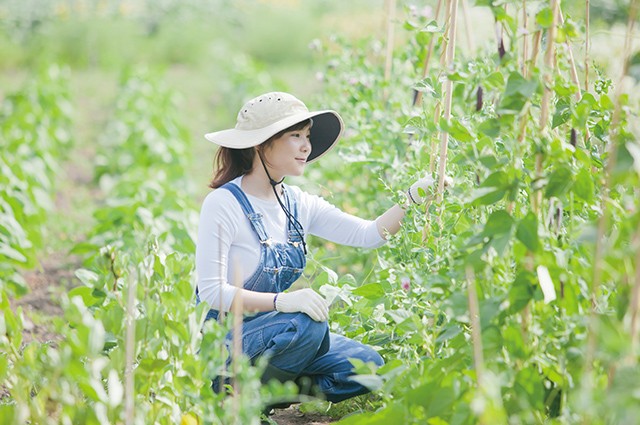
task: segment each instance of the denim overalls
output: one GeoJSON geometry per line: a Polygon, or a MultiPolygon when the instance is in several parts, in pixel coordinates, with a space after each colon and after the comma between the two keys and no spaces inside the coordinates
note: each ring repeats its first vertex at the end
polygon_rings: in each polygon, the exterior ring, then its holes
{"type": "MultiPolygon", "coordinates": [[[[304,313],[284,313],[273,311],[254,315],[244,318],[242,340],[243,352],[254,362],[259,356],[268,356],[268,365],[265,374],[283,381],[307,376],[322,393],[328,401],[338,402],[370,391],[351,379],[353,366],[348,359],[355,358],[381,366],[383,361],[379,354],[370,347],[342,336],[330,333],[327,322],[316,322],[304,313]]],[[[276,243],[268,235],[260,213],[256,213],[241,188],[232,182],[221,186],[234,195],[259,238],[261,247],[260,260],[255,272],[243,284],[244,288],[252,291],[273,293],[285,291],[300,277],[306,264],[306,259],[301,244],[304,233],[299,234],[288,220],[288,243],[276,243]]],[[[297,205],[287,186],[282,184],[284,203],[294,217],[298,217],[297,205]]],[[[210,310],[206,318],[217,318],[217,310],[210,310]]],[[[226,345],[230,347],[231,331],[227,336],[226,345]]]]}

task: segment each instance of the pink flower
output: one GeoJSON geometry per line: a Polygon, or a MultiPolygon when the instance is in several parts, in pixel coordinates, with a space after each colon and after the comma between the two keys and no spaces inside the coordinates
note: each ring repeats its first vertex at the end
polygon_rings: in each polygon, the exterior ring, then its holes
{"type": "Polygon", "coordinates": [[[408,292],[409,290],[410,292],[410,280],[408,277],[404,277],[402,278],[401,279],[401,285],[402,289],[408,292]]]}

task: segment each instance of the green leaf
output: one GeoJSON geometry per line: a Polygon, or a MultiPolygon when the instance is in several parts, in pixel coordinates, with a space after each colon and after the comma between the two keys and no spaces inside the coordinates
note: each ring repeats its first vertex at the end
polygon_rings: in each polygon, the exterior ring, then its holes
{"type": "Polygon", "coordinates": [[[593,199],[595,190],[592,173],[588,171],[583,167],[576,176],[575,182],[573,186],[573,192],[580,198],[587,202],[591,202],[593,199]]]}
{"type": "Polygon", "coordinates": [[[471,142],[475,140],[475,138],[466,127],[455,118],[451,118],[450,122],[446,123],[448,122],[442,118],[440,122],[440,126],[442,130],[449,133],[451,137],[461,142],[471,142]]]}
{"type": "Polygon", "coordinates": [[[372,391],[376,391],[383,387],[383,381],[381,377],[377,375],[369,374],[364,375],[355,375],[350,377],[349,379],[359,383],[368,389],[372,391]]]}
{"type": "Polygon", "coordinates": [[[517,227],[516,236],[530,251],[535,252],[537,251],[540,245],[538,235],[538,221],[536,216],[530,211],[524,218],[520,220],[517,227]]]}
{"type": "Polygon", "coordinates": [[[486,358],[495,358],[497,354],[501,351],[503,344],[503,340],[501,332],[499,328],[494,325],[490,325],[486,329],[482,329],[482,337],[483,351],[486,358]]]}
{"type": "Polygon", "coordinates": [[[385,295],[385,291],[379,283],[369,283],[371,284],[366,284],[359,287],[353,290],[352,293],[356,295],[361,296],[365,298],[374,300],[382,297],[385,295]]]}
{"type": "Polygon", "coordinates": [[[542,381],[542,377],[539,371],[533,367],[529,367],[520,370],[517,374],[514,385],[515,393],[519,395],[520,406],[528,406],[529,409],[533,409],[540,410],[544,409],[544,387],[542,381]]]}
{"type": "Polygon", "coordinates": [[[487,88],[502,88],[504,85],[504,76],[501,72],[497,71],[495,71],[487,77],[484,81],[485,84],[487,88]]]}
{"type": "Polygon", "coordinates": [[[0,258],[2,258],[2,261],[5,262],[12,259],[12,262],[23,263],[27,262],[27,258],[20,252],[7,244],[0,242],[0,258]]]}
{"type": "Polygon", "coordinates": [[[402,309],[396,309],[394,310],[386,310],[385,313],[391,317],[395,322],[397,324],[403,323],[404,322],[409,318],[411,317],[411,313],[409,311],[402,309]]]}
{"type": "Polygon", "coordinates": [[[500,135],[500,121],[495,118],[489,118],[481,123],[478,127],[478,130],[489,137],[496,138],[500,135]]]}
{"type": "Polygon", "coordinates": [[[99,281],[99,276],[95,272],[85,269],[77,269],[74,274],[81,282],[90,287],[92,287],[99,281]]]}
{"type": "Polygon", "coordinates": [[[444,28],[439,26],[437,21],[433,20],[420,29],[421,32],[436,33],[440,33],[444,32],[444,28]]]}
{"type": "Polygon", "coordinates": [[[514,221],[510,214],[503,210],[499,210],[493,212],[489,217],[484,227],[483,234],[489,237],[495,237],[500,235],[509,234],[514,224],[514,221]]]}
{"type": "Polygon", "coordinates": [[[553,171],[550,176],[545,190],[545,197],[549,198],[554,197],[559,197],[568,191],[573,183],[573,176],[571,171],[568,167],[564,166],[560,166],[553,171]]]}
{"type": "Polygon", "coordinates": [[[462,328],[458,324],[454,323],[449,323],[437,337],[436,340],[437,343],[441,343],[449,340],[453,338],[462,332],[462,328]]]}
{"type": "Polygon", "coordinates": [[[570,105],[566,102],[558,102],[556,105],[556,109],[552,119],[552,128],[555,128],[567,122],[571,117],[571,112],[570,105]]]}
{"type": "Polygon", "coordinates": [[[533,95],[536,91],[538,87],[538,82],[535,80],[527,80],[519,72],[512,72],[509,76],[506,87],[497,112],[501,114],[516,114],[520,111],[533,95]]]}
{"type": "Polygon", "coordinates": [[[543,28],[548,28],[552,25],[553,21],[553,14],[550,8],[549,7],[545,7],[539,11],[536,16],[536,23],[542,27],[543,28]]]}
{"type": "Polygon", "coordinates": [[[471,196],[468,202],[469,203],[477,205],[490,205],[499,202],[505,195],[507,191],[505,189],[492,187],[483,187],[474,190],[471,194],[471,196]]]}
{"type": "Polygon", "coordinates": [[[513,314],[518,312],[524,308],[534,296],[534,275],[529,272],[519,272],[509,290],[508,297],[510,305],[508,313],[513,314]]]}
{"type": "Polygon", "coordinates": [[[79,286],[69,291],[68,295],[70,299],[76,296],[80,296],[82,299],[85,306],[90,307],[96,304],[102,300],[93,296],[94,290],[86,286],[79,286]]]}

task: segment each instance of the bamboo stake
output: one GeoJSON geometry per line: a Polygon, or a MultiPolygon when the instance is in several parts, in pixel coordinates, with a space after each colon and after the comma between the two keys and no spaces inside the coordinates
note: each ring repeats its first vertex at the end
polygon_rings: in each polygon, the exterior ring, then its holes
{"type": "MultiPolygon", "coordinates": [[[[224,323],[224,319],[225,315],[223,302],[222,285],[219,285],[219,297],[218,320],[220,324],[224,323]]],[[[222,234],[224,231],[222,225],[219,225],[218,232],[220,236],[219,240],[219,258],[218,260],[221,265],[224,262],[223,257],[224,257],[222,252],[223,248],[222,243],[222,234]]],[[[226,280],[226,276],[219,276],[221,281],[226,280]]],[[[224,349],[224,343],[223,345],[223,351],[224,349]]],[[[222,267],[221,272],[222,274],[222,267]]],[[[223,353],[224,356],[224,350],[223,353]]]]}
{"type": "Polygon", "coordinates": [[[526,0],[523,0],[522,10],[523,12],[522,16],[523,20],[523,31],[522,54],[522,58],[521,71],[522,75],[526,78],[526,67],[528,52],[528,18],[526,0]]]}
{"type": "MultiPolygon", "coordinates": [[[[575,62],[572,48],[568,40],[564,42],[567,47],[570,65],[570,73],[571,79],[578,89],[575,95],[576,101],[578,101],[582,98],[580,91],[580,83],[575,62]]],[[[558,7],[558,16],[560,25],[564,25],[564,19],[562,11],[560,7],[558,7]]]]}
{"type": "Polygon", "coordinates": [[[537,61],[538,54],[539,54],[542,35],[542,31],[541,30],[536,32],[536,34],[533,39],[532,54],[530,65],[528,72],[528,74],[524,76],[527,77],[532,73],[537,61]]]}
{"type": "MultiPolygon", "coordinates": [[[[443,38],[443,45],[440,57],[440,72],[445,69],[447,54],[447,47],[449,43],[448,31],[443,38]]],[[[430,164],[429,171],[431,175],[435,171],[437,147],[436,146],[436,141],[432,139],[430,154],[430,164]]],[[[444,21],[446,26],[450,26],[451,10],[451,1],[449,0],[446,2],[445,17],[444,21]]],[[[434,123],[438,126],[442,105],[439,101],[436,105],[434,113],[434,123]]]]}
{"type": "MultiPolygon", "coordinates": [[[[424,79],[428,73],[430,61],[432,55],[434,42],[436,38],[435,34],[432,33],[427,50],[427,53],[423,62],[423,66],[422,79],[424,79]]],[[[421,91],[416,91],[414,94],[413,106],[420,106],[423,97],[421,91]]],[[[442,4],[442,0],[438,0],[435,13],[435,19],[437,22],[442,4]]]]}
{"type": "Polygon", "coordinates": [[[481,388],[483,384],[484,369],[483,348],[481,334],[481,326],[479,309],[479,305],[473,269],[469,265],[466,269],[466,274],[468,286],[468,301],[470,316],[471,333],[473,353],[474,365],[476,373],[476,378],[478,387],[481,388]]]}
{"type": "Polygon", "coordinates": [[[590,42],[590,0],[585,0],[586,7],[585,16],[585,56],[584,60],[585,74],[585,84],[584,86],[585,92],[589,92],[589,64],[590,42]]]}
{"type": "MultiPolygon", "coordinates": [[[[539,130],[540,134],[547,134],[547,127],[549,115],[549,111],[551,96],[552,75],[554,67],[554,48],[556,29],[556,25],[558,21],[558,0],[551,0],[552,24],[548,30],[547,39],[547,48],[544,61],[545,67],[543,94],[541,105],[541,110],[539,124],[539,130]]],[[[543,159],[541,153],[537,153],[536,158],[535,174],[538,179],[542,174],[542,165],[543,159]]],[[[533,198],[533,205],[534,211],[538,212],[542,199],[542,192],[538,191],[533,198]]]]}
{"type": "Polygon", "coordinates": [[[621,112],[621,97],[623,93],[623,82],[628,70],[633,30],[637,13],[638,0],[632,0],[629,13],[629,18],[623,51],[623,65],[615,96],[616,102],[611,124],[611,133],[607,156],[608,160],[605,171],[605,182],[601,196],[601,209],[602,213],[598,221],[597,234],[594,258],[594,265],[591,291],[592,307],[590,315],[585,369],[589,374],[592,369],[592,363],[595,356],[596,342],[596,335],[598,330],[597,311],[597,299],[602,276],[604,245],[604,239],[609,217],[607,206],[611,189],[613,185],[613,173],[616,163],[618,128],[621,112]]]}
{"type": "Polygon", "coordinates": [[[233,417],[239,420],[240,416],[240,396],[241,392],[240,383],[238,379],[239,373],[239,361],[242,355],[243,309],[244,309],[242,297],[240,293],[242,289],[242,281],[240,269],[240,264],[234,264],[234,286],[238,289],[232,305],[233,313],[233,334],[232,349],[233,353],[232,357],[233,381],[234,394],[232,406],[233,417]]]}
{"type": "Polygon", "coordinates": [[[635,241],[636,250],[635,273],[635,281],[633,286],[629,308],[630,325],[631,345],[629,360],[632,361],[636,358],[639,334],[638,329],[638,311],[640,307],[640,222],[634,239],[635,241]]]}
{"type": "MultiPolygon", "coordinates": [[[[396,0],[386,0],[387,22],[387,41],[385,62],[384,77],[385,82],[390,82],[393,59],[394,41],[395,27],[394,23],[395,19],[396,0]]],[[[385,101],[387,100],[389,91],[388,92],[388,84],[385,88],[383,96],[385,101]]]]}
{"type": "MultiPolygon", "coordinates": [[[[219,285],[219,295],[218,318],[218,322],[222,325],[224,325],[225,319],[225,314],[223,302],[222,285],[219,285]]],[[[219,225],[218,229],[218,233],[220,236],[218,240],[219,242],[219,261],[221,265],[223,261],[222,244],[222,234],[224,231],[222,225],[219,225]]],[[[226,360],[222,363],[222,369],[220,375],[221,380],[220,385],[224,387],[227,375],[226,360]]],[[[225,359],[229,355],[226,351],[226,344],[222,343],[224,344],[220,344],[220,359],[225,359]]],[[[226,279],[226,276],[220,276],[222,282],[226,279]]]]}
{"type": "MultiPolygon", "coordinates": [[[[125,398],[124,402],[125,406],[125,423],[130,424],[135,423],[134,394],[134,370],[135,346],[135,311],[136,289],[136,280],[130,273],[129,278],[129,285],[127,296],[126,312],[125,357],[125,370],[124,374],[125,382],[125,398]]],[[[140,278],[140,274],[138,270],[138,279],[140,278]]]]}
{"type": "Polygon", "coordinates": [[[539,126],[541,133],[545,131],[548,122],[549,112],[549,107],[551,95],[551,88],[554,57],[554,45],[558,12],[558,0],[551,0],[552,20],[551,26],[548,31],[547,40],[547,49],[545,55],[545,68],[543,96],[541,104],[541,112],[539,126]]]}
{"type": "Polygon", "coordinates": [[[467,44],[469,50],[471,56],[475,50],[475,45],[471,36],[471,27],[468,18],[468,11],[467,0],[462,0],[462,10],[463,18],[465,25],[465,32],[467,44]]]}
{"type": "MultiPolygon", "coordinates": [[[[439,162],[437,200],[439,205],[443,198],[444,187],[449,133],[445,131],[441,133],[441,138],[439,162]]],[[[450,0],[451,6],[451,12],[449,32],[449,41],[447,47],[447,73],[453,68],[453,63],[455,55],[456,23],[457,18],[458,0],[450,0]]],[[[448,123],[450,121],[451,113],[452,96],[453,86],[453,81],[448,78],[444,82],[445,90],[444,120],[448,123]]]]}

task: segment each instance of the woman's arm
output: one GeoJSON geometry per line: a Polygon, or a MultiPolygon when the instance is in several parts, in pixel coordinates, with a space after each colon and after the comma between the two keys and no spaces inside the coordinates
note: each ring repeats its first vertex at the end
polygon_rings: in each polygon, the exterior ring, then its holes
{"type": "Polygon", "coordinates": [[[276,310],[280,312],[287,313],[301,312],[305,313],[315,321],[322,322],[328,320],[328,306],[325,300],[311,288],[307,288],[299,290],[283,293],[267,293],[255,292],[243,289],[238,290],[234,299],[234,303],[240,296],[243,303],[243,311],[252,312],[264,312],[276,310]]]}
{"type": "Polygon", "coordinates": [[[376,219],[376,224],[378,232],[380,236],[386,239],[387,234],[394,235],[398,232],[401,226],[401,223],[405,215],[405,210],[401,206],[396,204],[390,208],[376,219]]]}
{"type": "Polygon", "coordinates": [[[244,311],[251,312],[266,312],[275,310],[274,301],[275,293],[256,292],[244,289],[238,289],[233,301],[234,302],[238,301],[238,296],[241,299],[244,311]]]}

